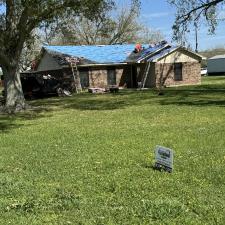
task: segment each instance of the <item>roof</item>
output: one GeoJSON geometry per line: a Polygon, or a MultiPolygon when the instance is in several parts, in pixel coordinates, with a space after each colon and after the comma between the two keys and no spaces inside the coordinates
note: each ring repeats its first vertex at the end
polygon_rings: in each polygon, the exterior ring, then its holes
{"type": "Polygon", "coordinates": [[[142,45],[144,49],[138,53],[134,53],[135,44],[127,44],[105,45],[96,45],[90,46],[86,45],[80,46],[44,46],[43,49],[52,55],[59,65],[69,64],[65,57],[76,57],[80,58],[79,64],[87,65],[88,64],[110,64],[133,63],[139,63],[145,61],[156,61],[177,50],[177,49],[181,49],[190,52],[194,57],[204,58],[200,55],[183,48],[179,46],[174,46],[170,45],[165,41],[163,41],[157,45],[151,46],[147,44],[142,45]]]}
{"type": "Polygon", "coordinates": [[[160,59],[169,54],[175,50],[179,48],[180,47],[175,46],[171,46],[167,48],[165,48],[161,51],[156,54],[154,54],[147,59],[148,62],[154,61],[158,59],[160,59]]]}
{"type": "Polygon", "coordinates": [[[126,60],[128,62],[140,62],[146,60],[146,58],[147,58],[152,55],[156,55],[164,49],[166,48],[170,48],[173,47],[166,42],[164,41],[156,45],[152,46],[147,46],[149,47],[144,49],[144,50],[137,54],[132,52],[126,60]]]}
{"type": "Polygon", "coordinates": [[[217,55],[208,59],[211,59],[209,60],[214,59],[224,59],[225,57],[225,55],[217,55]]]}
{"type": "MultiPolygon", "coordinates": [[[[61,53],[67,55],[69,55],[75,57],[84,58],[96,63],[121,63],[126,61],[126,59],[132,52],[135,48],[135,44],[125,44],[121,45],[117,44],[118,45],[103,45],[89,46],[85,45],[81,46],[44,46],[44,49],[48,51],[61,53]]],[[[143,47],[148,48],[148,45],[143,45],[143,47]]]]}

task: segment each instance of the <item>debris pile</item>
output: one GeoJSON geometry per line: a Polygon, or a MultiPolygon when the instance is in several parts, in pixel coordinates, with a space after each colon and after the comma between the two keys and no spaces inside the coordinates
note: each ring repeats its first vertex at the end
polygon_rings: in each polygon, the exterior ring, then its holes
{"type": "Polygon", "coordinates": [[[72,96],[71,95],[72,88],[71,81],[67,82],[63,79],[57,79],[49,74],[48,75],[34,74],[36,75],[25,76],[21,76],[21,81],[24,94],[25,98],[30,99],[43,97],[49,95],[68,96],[72,96]]]}
{"type": "Polygon", "coordinates": [[[90,93],[108,93],[106,92],[114,93],[118,93],[119,91],[119,87],[116,85],[112,85],[106,88],[97,88],[99,87],[89,88],[88,91],[90,93]]]}

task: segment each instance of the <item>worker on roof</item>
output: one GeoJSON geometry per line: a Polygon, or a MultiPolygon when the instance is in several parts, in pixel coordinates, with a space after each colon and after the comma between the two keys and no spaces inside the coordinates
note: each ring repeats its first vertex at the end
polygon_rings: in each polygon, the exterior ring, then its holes
{"type": "Polygon", "coordinates": [[[143,48],[141,44],[139,43],[138,42],[135,46],[134,54],[135,53],[137,53],[143,50],[143,48]]]}

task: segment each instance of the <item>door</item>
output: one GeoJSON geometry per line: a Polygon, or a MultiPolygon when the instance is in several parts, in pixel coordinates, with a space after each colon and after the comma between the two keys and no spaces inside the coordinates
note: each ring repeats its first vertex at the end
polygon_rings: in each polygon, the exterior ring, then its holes
{"type": "Polygon", "coordinates": [[[109,69],[111,70],[107,70],[107,83],[109,86],[112,85],[116,85],[116,74],[115,69],[109,69]]]}
{"type": "Polygon", "coordinates": [[[87,71],[81,71],[79,72],[80,76],[80,80],[81,86],[83,88],[88,88],[89,86],[89,72],[87,71]]]}

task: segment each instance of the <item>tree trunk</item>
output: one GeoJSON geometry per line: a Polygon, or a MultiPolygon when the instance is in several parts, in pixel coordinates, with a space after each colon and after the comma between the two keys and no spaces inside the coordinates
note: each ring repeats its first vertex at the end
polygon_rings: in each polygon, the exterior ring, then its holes
{"type": "Polygon", "coordinates": [[[3,68],[4,82],[5,98],[6,102],[5,107],[6,112],[11,113],[12,113],[26,109],[25,108],[25,99],[23,93],[22,88],[19,71],[18,70],[16,67],[12,67],[10,68],[3,68]]]}

